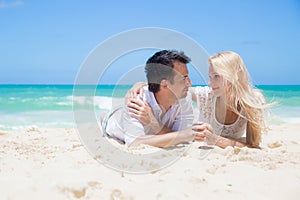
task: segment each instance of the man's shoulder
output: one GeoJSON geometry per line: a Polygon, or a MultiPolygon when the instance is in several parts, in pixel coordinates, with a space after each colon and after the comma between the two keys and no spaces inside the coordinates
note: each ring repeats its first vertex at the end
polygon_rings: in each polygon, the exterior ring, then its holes
{"type": "Polygon", "coordinates": [[[144,98],[142,99],[149,103],[149,101],[152,101],[154,97],[154,93],[150,91],[149,92],[148,86],[145,86],[143,87],[144,93],[142,98],[144,98]]]}
{"type": "Polygon", "coordinates": [[[141,96],[136,97],[140,100],[143,99],[143,101],[147,102],[151,107],[157,106],[158,104],[156,100],[153,92],[149,91],[148,86],[144,86],[143,89],[144,90],[142,98],[141,96]]]}
{"type": "Polygon", "coordinates": [[[149,90],[148,87],[149,86],[145,86],[143,87],[144,93],[144,98],[147,98],[152,97],[150,98],[154,97],[154,93],[149,90]]]}

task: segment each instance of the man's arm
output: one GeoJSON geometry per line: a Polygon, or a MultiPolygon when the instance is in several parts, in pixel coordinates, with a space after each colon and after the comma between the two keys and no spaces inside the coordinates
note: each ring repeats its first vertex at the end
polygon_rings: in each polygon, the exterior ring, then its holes
{"type": "Polygon", "coordinates": [[[158,122],[158,121],[153,114],[153,113],[152,109],[148,103],[142,100],[139,100],[130,98],[127,104],[128,114],[131,117],[136,119],[142,123],[147,129],[151,129],[151,131],[157,135],[159,135],[171,132],[172,130],[158,122]]]}
{"type": "Polygon", "coordinates": [[[145,82],[138,82],[134,84],[127,92],[125,96],[125,103],[127,103],[130,98],[136,98],[138,95],[143,96],[143,91],[144,93],[143,87],[147,85],[147,83],[145,82]]]}
{"type": "Polygon", "coordinates": [[[131,144],[131,145],[144,144],[150,145],[152,146],[165,148],[168,147],[181,143],[186,143],[192,141],[194,138],[194,136],[191,128],[187,128],[187,129],[179,131],[173,132],[168,133],[159,135],[147,135],[141,136],[135,139],[131,144]]]}

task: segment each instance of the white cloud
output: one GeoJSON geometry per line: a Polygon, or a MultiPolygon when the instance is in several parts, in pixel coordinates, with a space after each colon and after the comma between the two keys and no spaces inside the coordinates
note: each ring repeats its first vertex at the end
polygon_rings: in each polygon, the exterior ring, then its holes
{"type": "Polygon", "coordinates": [[[0,9],[3,8],[10,8],[22,6],[24,5],[24,2],[20,0],[12,1],[7,1],[3,0],[1,1],[0,2],[0,9]]]}

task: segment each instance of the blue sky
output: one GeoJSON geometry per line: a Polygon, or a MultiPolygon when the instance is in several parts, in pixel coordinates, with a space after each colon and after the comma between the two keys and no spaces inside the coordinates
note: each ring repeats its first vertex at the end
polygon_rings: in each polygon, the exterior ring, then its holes
{"type": "MultiPolygon", "coordinates": [[[[182,1],[167,1],[155,0],[147,1],[133,0],[87,1],[79,0],[75,1],[67,0],[38,1],[30,0],[0,0],[0,83],[5,84],[10,83],[73,84],[81,64],[90,52],[99,44],[108,38],[121,32],[135,28],[150,27],[158,27],[172,29],[183,33],[192,38],[205,48],[210,55],[220,51],[229,50],[237,52],[242,56],[253,80],[254,84],[300,84],[300,0],[248,0],[242,1],[238,0],[182,1]]],[[[149,55],[139,55],[138,60],[142,65],[149,55]]]]}

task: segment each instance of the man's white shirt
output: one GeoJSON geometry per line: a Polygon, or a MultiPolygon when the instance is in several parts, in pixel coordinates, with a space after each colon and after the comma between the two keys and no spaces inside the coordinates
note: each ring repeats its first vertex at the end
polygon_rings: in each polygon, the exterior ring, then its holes
{"type": "MultiPolygon", "coordinates": [[[[177,100],[164,114],[161,108],[158,104],[153,93],[148,90],[148,86],[144,86],[144,94],[142,99],[148,103],[152,109],[154,116],[158,121],[161,124],[167,127],[173,131],[183,130],[184,129],[192,126],[193,121],[194,117],[192,105],[192,100],[191,95],[192,94],[188,93],[187,97],[177,100]]],[[[139,121],[129,116],[126,108],[122,108],[117,110],[110,115],[108,119],[105,131],[109,135],[123,141],[128,145],[129,145],[138,137],[145,135],[150,135],[157,134],[150,129],[146,127],[139,121]]],[[[137,97],[138,100],[142,97],[137,97]]]]}

